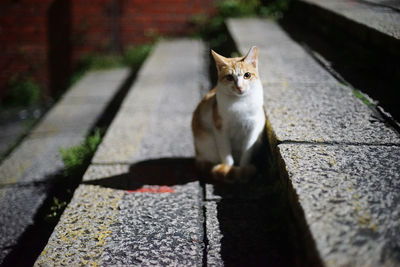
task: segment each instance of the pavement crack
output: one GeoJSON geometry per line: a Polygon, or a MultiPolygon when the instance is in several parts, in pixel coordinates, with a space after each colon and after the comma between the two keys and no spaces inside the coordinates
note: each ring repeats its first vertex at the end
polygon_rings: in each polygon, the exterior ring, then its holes
{"type": "Polygon", "coordinates": [[[202,266],[204,267],[208,266],[208,262],[207,260],[209,244],[208,236],[207,231],[207,209],[205,204],[207,203],[206,192],[206,185],[204,180],[200,178],[201,195],[202,193],[201,203],[203,220],[202,225],[203,223],[203,245],[204,243],[202,262],[202,266]]]}

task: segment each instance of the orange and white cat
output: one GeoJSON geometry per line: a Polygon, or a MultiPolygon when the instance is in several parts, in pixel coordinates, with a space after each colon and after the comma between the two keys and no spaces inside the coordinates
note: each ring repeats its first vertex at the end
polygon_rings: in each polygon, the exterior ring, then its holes
{"type": "Polygon", "coordinates": [[[192,128],[194,139],[197,166],[203,170],[211,173],[216,180],[230,181],[248,179],[256,173],[256,167],[250,163],[252,155],[261,144],[261,136],[265,126],[265,115],[263,107],[263,89],[258,70],[258,47],[252,47],[245,57],[227,58],[211,51],[215,61],[218,73],[218,81],[215,89],[211,90],[201,101],[194,112],[192,120],[192,128]]]}

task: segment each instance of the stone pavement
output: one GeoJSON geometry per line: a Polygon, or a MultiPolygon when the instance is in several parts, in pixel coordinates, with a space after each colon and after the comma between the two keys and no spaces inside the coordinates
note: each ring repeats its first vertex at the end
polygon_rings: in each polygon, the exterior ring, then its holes
{"type": "Polygon", "coordinates": [[[195,173],[193,161],[194,151],[190,126],[192,112],[203,94],[210,88],[206,74],[207,67],[205,58],[209,53],[201,41],[179,40],[159,42],[140,71],[134,84],[130,90],[83,178],[83,182],[77,189],[71,202],[66,209],[41,255],[36,262],[35,266],[78,266],[82,265],[123,266],[148,266],[152,265],[205,266],[272,264],[287,266],[294,262],[292,255],[293,250],[289,245],[289,231],[281,199],[277,198],[280,194],[273,191],[263,175],[256,182],[245,185],[221,185],[208,183],[195,173]]]}
{"type": "MultiPolygon", "coordinates": [[[[358,30],[353,33],[359,37],[363,37],[365,42],[371,42],[379,45],[379,40],[376,35],[372,34],[372,29],[382,34],[382,36],[387,36],[396,40],[400,40],[400,7],[397,1],[377,0],[337,0],[333,1],[327,0],[299,0],[299,1],[311,6],[315,6],[319,8],[330,12],[339,16],[331,16],[327,19],[336,20],[336,23],[339,23],[339,17],[345,18],[348,23],[342,23],[342,25],[347,25],[349,31],[353,31],[357,28],[356,24],[363,25],[364,30],[360,31],[358,30]]],[[[389,49],[397,49],[394,47],[386,47],[389,49]]]]}
{"type": "Polygon", "coordinates": [[[313,263],[319,263],[328,266],[394,266],[400,264],[400,189],[400,139],[399,134],[378,118],[374,112],[354,96],[351,89],[339,83],[298,44],[291,40],[285,32],[274,22],[258,19],[233,19],[228,21],[228,28],[240,52],[244,52],[253,45],[259,46],[260,74],[264,82],[264,96],[266,113],[268,118],[268,135],[272,150],[278,161],[282,179],[288,183],[290,201],[297,220],[304,234],[303,238],[308,248],[308,259],[313,263]]]}
{"type": "Polygon", "coordinates": [[[14,249],[22,235],[34,222],[35,216],[42,205],[57,176],[65,168],[59,156],[59,149],[77,145],[83,140],[98,120],[122,85],[123,81],[129,77],[129,69],[117,69],[109,71],[94,71],[87,74],[63,96],[57,104],[52,108],[23,141],[0,165],[0,263],[14,249]]]}
{"type": "Polygon", "coordinates": [[[286,185],[287,191],[273,185],[263,169],[257,178],[249,184],[226,185],[208,183],[194,171],[192,137],[190,131],[191,114],[202,95],[209,87],[206,75],[205,45],[199,41],[180,39],[160,42],[146,61],[107,132],[80,184],[38,260],[35,266],[120,265],[177,265],[181,266],[264,265],[291,266],[295,265],[358,266],[399,266],[400,204],[399,178],[400,174],[400,138],[398,133],[387,125],[376,113],[355,96],[350,88],[340,83],[298,44],[293,41],[275,22],[258,19],[232,19],[227,22],[228,28],[240,52],[245,53],[253,44],[259,47],[260,73],[264,86],[265,109],[268,118],[267,133],[271,152],[275,157],[282,183],[286,185]],[[288,201],[291,206],[291,214],[284,207],[288,201]]]}
{"type": "Polygon", "coordinates": [[[382,116],[387,116],[386,120],[399,130],[400,126],[392,120],[400,121],[400,112],[397,101],[400,97],[400,70],[398,62],[400,58],[400,16],[399,1],[381,0],[298,0],[291,2],[290,7],[283,20],[279,22],[294,40],[305,45],[312,52],[316,58],[336,75],[355,88],[359,89],[374,99],[374,104],[382,116]],[[384,112],[388,111],[390,115],[384,112]]]}
{"type": "Polygon", "coordinates": [[[194,178],[192,157],[194,153],[190,128],[191,113],[200,99],[200,93],[205,65],[203,60],[205,49],[201,42],[185,40],[161,42],[155,49],[140,71],[136,81],[130,90],[94,157],[92,164],[84,175],[83,182],[78,188],[49,241],[36,263],[37,266],[118,265],[201,265],[203,255],[202,196],[200,183],[194,178]]]}

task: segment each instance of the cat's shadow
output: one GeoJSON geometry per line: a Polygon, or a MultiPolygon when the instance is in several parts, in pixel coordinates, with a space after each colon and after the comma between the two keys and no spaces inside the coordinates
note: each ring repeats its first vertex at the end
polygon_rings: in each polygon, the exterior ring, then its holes
{"type": "Polygon", "coordinates": [[[199,178],[196,171],[194,158],[162,158],[158,159],[151,159],[139,162],[131,165],[128,172],[122,174],[89,181],[84,181],[84,184],[100,185],[104,187],[122,190],[134,190],[139,189],[145,185],[163,185],[168,186],[181,185],[198,180],[199,178]]]}
{"type": "MultiPolygon", "coordinates": [[[[198,181],[202,189],[204,203],[214,202],[216,211],[208,210],[211,206],[207,206],[206,213],[215,214],[218,224],[219,231],[222,238],[219,242],[221,246],[221,258],[225,265],[230,266],[293,266],[292,248],[288,239],[288,225],[286,221],[286,216],[282,211],[281,197],[272,188],[271,181],[266,175],[266,170],[261,170],[257,178],[244,184],[236,183],[230,184],[217,182],[196,171],[194,158],[162,158],[142,161],[131,165],[128,172],[121,174],[90,181],[86,181],[83,183],[121,190],[147,192],[140,189],[145,185],[164,186],[176,186],[198,181]]],[[[215,234],[212,229],[207,229],[211,236],[215,234]]],[[[214,218],[207,219],[211,222],[214,218]]],[[[211,239],[205,242],[213,242],[211,239]]]]}

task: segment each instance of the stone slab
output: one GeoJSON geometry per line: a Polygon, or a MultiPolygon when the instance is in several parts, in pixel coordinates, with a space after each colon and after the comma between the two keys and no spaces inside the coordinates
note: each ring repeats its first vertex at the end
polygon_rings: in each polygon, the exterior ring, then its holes
{"type": "MultiPolygon", "coordinates": [[[[46,193],[48,189],[48,184],[27,184],[22,186],[14,185],[2,187],[0,191],[3,201],[0,201],[0,238],[1,250],[6,249],[9,253],[18,243],[16,237],[20,236],[28,227],[34,223],[34,216],[46,197],[46,193]],[[5,198],[8,201],[4,201],[5,198]]],[[[1,257],[1,259],[5,259],[6,254],[1,257]]]]}
{"type": "Polygon", "coordinates": [[[103,70],[93,70],[88,73],[83,77],[72,87],[62,96],[62,101],[71,101],[75,100],[80,101],[80,99],[90,100],[94,97],[103,99],[110,100],[119,88],[114,85],[121,85],[121,81],[125,81],[130,74],[130,68],[115,68],[117,69],[103,70]]]}
{"type": "Polygon", "coordinates": [[[288,141],[301,142],[343,143],[354,144],[400,144],[400,139],[398,134],[391,128],[377,117],[376,113],[360,100],[356,98],[349,88],[338,83],[311,83],[313,84],[302,83],[272,84],[268,83],[264,85],[264,91],[265,109],[277,141],[282,142],[288,141]]]}
{"type": "Polygon", "coordinates": [[[198,181],[181,185],[168,187],[168,192],[160,193],[154,193],[149,190],[157,187],[144,187],[149,192],[118,190],[92,185],[81,185],[76,191],[72,201],[68,206],[45,248],[34,266],[58,266],[64,264],[70,266],[96,264],[104,266],[117,265],[137,265],[144,266],[156,265],[201,266],[203,249],[201,201],[198,181]]]}
{"type": "Polygon", "coordinates": [[[53,136],[70,133],[73,134],[85,135],[91,128],[94,124],[101,116],[109,100],[107,101],[98,101],[95,103],[88,103],[88,101],[84,101],[78,105],[78,104],[71,105],[60,103],[53,108],[50,113],[46,114],[42,121],[32,130],[31,137],[53,136]]]}
{"type": "Polygon", "coordinates": [[[224,266],[224,262],[221,255],[221,243],[223,236],[221,232],[219,223],[218,216],[217,202],[213,201],[207,201],[204,205],[206,210],[205,215],[206,220],[207,238],[208,243],[207,246],[208,249],[207,254],[207,266],[224,266]]]}
{"type": "MultiPolygon", "coordinates": [[[[256,19],[230,19],[227,25],[239,49],[243,54],[252,45],[259,46],[260,71],[264,86],[265,108],[269,123],[268,128],[270,141],[276,150],[276,155],[281,158],[281,176],[289,179],[289,188],[293,188],[294,198],[293,207],[295,214],[302,214],[298,218],[301,226],[305,222],[305,232],[310,232],[315,243],[318,256],[325,266],[399,266],[399,211],[400,139],[398,133],[383,122],[372,110],[353,95],[352,90],[336,81],[297,44],[292,41],[275,22],[256,19]]],[[[314,244],[305,244],[311,248],[314,244]]]]}
{"type": "Polygon", "coordinates": [[[90,166],[83,177],[83,184],[79,186],[44,250],[35,265],[39,266],[56,265],[104,265],[144,266],[163,265],[186,266],[202,266],[204,250],[203,225],[202,189],[194,172],[194,152],[190,128],[191,115],[200,98],[201,74],[204,68],[204,47],[201,42],[189,40],[177,40],[159,42],[137,75],[137,79],[131,88],[118,113],[109,128],[90,166]]]}
{"type": "Polygon", "coordinates": [[[1,252],[0,264],[4,259],[5,255],[10,251],[8,244],[15,245],[25,230],[33,221],[35,215],[47,196],[46,183],[51,184],[53,179],[57,177],[64,168],[59,151],[60,148],[66,148],[80,144],[100,117],[105,109],[129,74],[128,68],[108,71],[90,72],[85,76],[63,96],[59,102],[50,110],[27,137],[23,141],[0,165],[0,183],[2,187],[0,191],[0,202],[2,223],[1,234],[0,245],[1,249],[7,252],[1,252]]]}
{"type": "Polygon", "coordinates": [[[201,80],[205,62],[203,58],[204,48],[195,41],[185,40],[177,42],[164,42],[158,46],[144,65],[143,69],[139,73],[137,79],[123,103],[120,111],[110,127],[104,139],[93,159],[93,163],[99,164],[120,163],[131,163],[149,159],[179,157],[192,157],[194,153],[192,137],[190,127],[191,115],[200,99],[201,80]],[[174,64],[174,71],[171,71],[171,64],[174,64]]]}
{"type": "Polygon", "coordinates": [[[73,198],[60,219],[63,223],[56,226],[48,244],[42,252],[35,265],[38,266],[62,266],[95,265],[101,263],[101,257],[105,249],[106,242],[111,234],[110,225],[116,222],[116,215],[118,212],[118,204],[124,193],[123,191],[108,189],[90,185],[81,185],[76,190],[73,198]],[[82,251],[82,247],[90,246],[91,250],[86,253],[82,251]]]}
{"type": "Polygon", "coordinates": [[[379,120],[373,112],[353,94],[351,88],[342,85],[337,81],[325,70],[298,44],[292,41],[284,31],[273,21],[257,19],[231,19],[226,22],[239,49],[244,54],[251,45],[259,46],[260,75],[264,86],[264,106],[271,125],[270,129],[278,142],[290,141],[301,142],[332,142],[387,144],[400,144],[400,137],[395,131],[379,120]],[[264,34],[255,34],[260,31],[264,34]]]}
{"type": "Polygon", "coordinates": [[[348,146],[281,144],[278,149],[284,161],[288,175],[304,214],[305,220],[316,243],[317,248],[325,265],[330,266],[398,266],[400,262],[400,245],[399,241],[400,227],[400,146],[348,146]]]}
{"type": "Polygon", "coordinates": [[[207,244],[207,266],[293,266],[299,257],[294,250],[294,241],[289,238],[293,234],[288,217],[287,207],[283,199],[283,192],[275,190],[274,183],[265,174],[245,184],[207,184],[205,195],[205,209],[207,244]]]}
{"type": "Polygon", "coordinates": [[[230,33],[240,53],[245,54],[251,46],[257,46],[259,49],[259,69],[260,75],[263,81],[269,83],[307,83],[330,82],[337,82],[334,78],[312,59],[300,45],[292,41],[288,35],[273,21],[258,19],[228,19],[226,22],[230,33]]]}
{"type": "MultiPolygon", "coordinates": [[[[152,266],[156,265],[193,266],[201,266],[204,246],[203,239],[203,223],[201,200],[201,189],[198,182],[193,182],[182,185],[170,186],[171,193],[135,193],[125,194],[121,201],[117,227],[113,236],[112,234],[107,251],[107,256],[104,260],[104,265],[141,265],[152,266]]],[[[146,187],[150,189],[155,187],[146,187]]]]}
{"type": "Polygon", "coordinates": [[[5,159],[5,154],[10,150],[12,146],[16,144],[16,143],[22,136],[22,135],[26,133],[28,129],[32,126],[35,121],[34,119],[29,119],[23,120],[17,119],[15,120],[0,124],[1,129],[0,134],[0,159],[1,161],[4,157],[5,159]]]}
{"type": "Polygon", "coordinates": [[[383,33],[396,39],[400,40],[400,11],[396,8],[394,4],[390,4],[390,1],[363,1],[357,0],[358,1],[338,0],[334,1],[324,0],[301,0],[301,1],[318,6],[345,17],[351,20],[383,33]],[[389,2],[389,4],[384,3],[389,2]]]}
{"type": "Polygon", "coordinates": [[[85,135],[71,134],[59,134],[54,136],[48,136],[40,138],[33,138],[29,135],[18,148],[11,153],[2,163],[0,170],[0,184],[6,185],[31,182],[46,181],[52,178],[52,176],[59,174],[64,168],[59,151],[60,147],[64,149],[74,145],[80,144],[84,139],[85,135]]]}
{"type": "Polygon", "coordinates": [[[102,113],[129,75],[129,69],[125,68],[120,69],[99,71],[93,71],[88,73],[69,90],[62,97],[56,105],[44,117],[32,132],[32,136],[54,135],[60,133],[64,134],[68,132],[84,135],[88,132],[93,125],[100,117],[102,113]]]}

